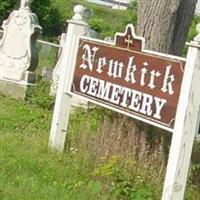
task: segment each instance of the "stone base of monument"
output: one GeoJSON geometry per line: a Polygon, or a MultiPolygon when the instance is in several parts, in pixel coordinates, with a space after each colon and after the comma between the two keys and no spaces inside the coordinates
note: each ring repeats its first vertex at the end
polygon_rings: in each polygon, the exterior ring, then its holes
{"type": "Polygon", "coordinates": [[[35,81],[35,75],[33,72],[27,71],[18,73],[18,71],[9,69],[6,72],[5,68],[2,74],[1,72],[0,83],[0,94],[11,97],[16,99],[25,100],[26,95],[28,87],[35,85],[33,84],[35,81]]]}
{"type": "Polygon", "coordinates": [[[34,83],[35,81],[35,74],[33,72],[27,71],[18,70],[14,69],[8,69],[10,68],[1,70],[0,68],[0,76],[2,79],[13,80],[17,82],[21,82],[23,81],[27,83],[34,83]]]}
{"type": "Polygon", "coordinates": [[[35,85],[33,84],[24,82],[20,82],[6,79],[0,79],[0,94],[5,95],[3,96],[8,96],[12,98],[21,100],[25,100],[28,88],[31,86],[35,85]]]}

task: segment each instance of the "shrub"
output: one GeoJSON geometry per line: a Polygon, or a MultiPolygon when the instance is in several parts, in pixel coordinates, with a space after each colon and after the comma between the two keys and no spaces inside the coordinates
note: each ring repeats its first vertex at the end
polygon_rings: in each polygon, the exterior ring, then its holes
{"type": "Polygon", "coordinates": [[[40,108],[47,109],[53,109],[55,99],[56,98],[49,95],[50,89],[50,81],[46,80],[40,75],[37,78],[37,85],[33,86],[30,87],[27,92],[27,96],[26,98],[27,102],[31,104],[40,108]]]}

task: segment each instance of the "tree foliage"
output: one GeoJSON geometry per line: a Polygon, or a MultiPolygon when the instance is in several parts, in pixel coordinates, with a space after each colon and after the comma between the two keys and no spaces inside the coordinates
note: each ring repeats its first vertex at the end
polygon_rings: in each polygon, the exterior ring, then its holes
{"type": "Polygon", "coordinates": [[[59,11],[53,6],[52,5],[52,1],[50,0],[34,0],[32,4],[32,11],[37,14],[38,17],[41,25],[43,29],[43,34],[46,36],[52,36],[57,35],[60,33],[62,26],[63,26],[61,17],[59,11]]]}
{"type": "Polygon", "coordinates": [[[15,1],[17,0],[0,0],[0,22],[2,23],[3,20],[9,15],[13,8],[14,9],[16,7],[17,7],[18,2],[15,1]]]}
{"type": "MultiPolygon", "coordinates": [[[[59,13],[57,9],[52,6],[52,4],[51,0],[34,0],[31,7],[32,11],[37,14],[41,27],[42,25],[44,35],[46,36],[50,36],[55,35],[59,33],[62,26],[61,18],[59,13]]],[[[19,8],[20,0],[19,1],[13,0],[0,0],[0,21],[1,25],[4,19],[5,20],[14,9],[18,9],[19,8]]]]}

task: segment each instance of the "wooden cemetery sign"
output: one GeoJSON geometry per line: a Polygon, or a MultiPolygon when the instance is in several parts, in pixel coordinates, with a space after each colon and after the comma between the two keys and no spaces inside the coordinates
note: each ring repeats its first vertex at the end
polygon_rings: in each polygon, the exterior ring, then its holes
{"type": "Polygon", "coordinates": [[[69,21],[67,37],[63,51],[65,53],[61,62],[61,70],[53,117],[49,144],[52,149],[62,151],[64,148],[72,97],[75,95],[97,104],[132,117],[155,126],[159,127],[168,131],[173,132],[172,139],[163,191],[162,200],[183,200],[192,149],[194,139],[195,135],[198,131],[200,111],[200,89],[199,85],[200,75],[200,31],[194,42],[189,44],[187,59],[145,50],[144,47],[144,38],[136,36],[132,25],[127,26],[125,33],[117,33],[115,39],[115,43],[110,43],[80,36],[84,35],[87,27],[86,23],[82,21],[84,10],[82,6],[75,7],[75,16],[69,21]]]}
{"type": "Polygon", "coordinates": [[[98,40],[87,38],[81,38],[79,42],[73,85],[71,89],[72,93],[86,98],[90,101],[140,120],[167,130],[172,131],[174,126],[174,122],[179,98],[185,63],[183,60],[177,57],[169,57],[153,52],[146,51],[143,49],[144,45],[144,39],[136,36],[132,25],[128,25],[124,34],[116,34],[115,43],[113,44],[98,40]]]}

